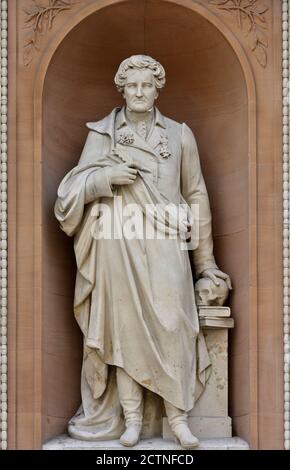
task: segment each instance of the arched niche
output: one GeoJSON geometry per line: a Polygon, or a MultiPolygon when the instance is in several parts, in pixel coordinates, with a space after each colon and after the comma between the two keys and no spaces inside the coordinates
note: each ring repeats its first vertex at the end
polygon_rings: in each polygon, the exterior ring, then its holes
{"type": "Polygon", "coordinates": [[[238,55],[236,46],[210,19],[210,15],[203,15],[207,10],[191,2],[183,1],[142,1],[116,2],[92,12],[73,27],[59,43],[46,71],[43,90],[40,115],[42,140],[41,153],[42,168],[43,280],[43,441],[64,431],[68,419],[75,412],[80,401],[81,336],[75,323],[72,310],[75,269],[72,242],[59,229],[52,213],[58,185],[65,174],[77,163],[87,132],[85,122],[101,119],[123,100],[112,85],[117,65],[126,57],[135,53],[145,53],[157,58],[167,70],[167,84],[158,101],[158,106],[162,113],[178,121],[185,121],[194,131],[198,144],[202,167],[209,193],[213,216],[213,227],[216,259],[221,268],[232,276],[235,291],[230,300],[236,327],[231,337],[230,361],[230,414],[233,419],[234,431],[242,437],[249,438],[251,370],[253,362],[250,357],[250,335],[251,323],[256,315],[252,292],[255,281],[255,263],[249,261],[255,256],[255,178],[250,176],[255,172],[254,122],[251,118],[254,104],[253,88],[241,60],[242,50],[238,55]]]}

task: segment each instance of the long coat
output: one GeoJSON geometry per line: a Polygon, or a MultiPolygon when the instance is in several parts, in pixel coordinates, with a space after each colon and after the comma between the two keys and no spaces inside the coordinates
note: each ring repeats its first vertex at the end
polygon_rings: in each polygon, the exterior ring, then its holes
{"type": "MultiPolygon", "coordinates": [[[[188,251],[180,249],[181,238],[191,221],[189,206],[197,203],[199,208],[199,244],[193,251],[193,260],[197,276],[206,268],[216,267],[213,255],[210,208],[206,189],[201,171],[197,147],[193,134],[186,124],[180,124],[165,117],[156,109],[154,125],[147,139],[143,139],[128,126],[123,109],[115,108],[111,114],[99,122],[86,124],[90,130],[78,165],[66,175],[59,186],[55,214],[62,228],[69,236],[73,236],[77,268],[74,304],[75,316],[84,335],[84,352],[82,374],[82,406],[70,422],[69,431],[72,436],[81,439],[103,439],[119,437],[123,429],[123,420],[116,387],[115,366],[121,367],[146,390],[186,411],[192,409],[204,386],[209,375],[210,363],[204,339],[199,327],[189,255],[188,251]],[[173,218],[169,223],[160,218],[166,232],[170,229],[178,235],[164,239],[127,239],[123,237],[103,239],[95,235],[100,229],[100,203],[108,206],[116,219],[120,221],[120,206],[115,203],[121,195],[123,205],[137,203],[147,223],[146,205],[181,204],[185,207],[183,226],[173,218]],[[138,176],[133,184],[112,187],[108,177],[108,168],[125,161],[139,164],[138,176]]],[[[102,223],[106,223],[106,214],[102,213],[102,223]]],[[[148,421],[153,417],[149,406],[148,421]]]]}

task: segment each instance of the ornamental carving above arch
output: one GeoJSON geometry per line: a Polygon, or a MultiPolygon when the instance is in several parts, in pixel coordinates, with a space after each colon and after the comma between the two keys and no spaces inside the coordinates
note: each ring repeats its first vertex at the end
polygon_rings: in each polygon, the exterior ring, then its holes
{"type": "Polygon", "coordinates": [[[26,31],[25,35],[24,52],[24,65],[27,66],[32,62],[35,51],[39,50],[42,36],[44,36],[52,29],[55,18],[60,14],[64,12],[72,9],[73,5],[77,4],[81,0],[33,0],[32,4],[24,8],[24,12],[26,16],[25,21],[25,27],[26,31]]]}
{"type": "MultiPolygon", "coordinates": [[[[265,14],[270,8],[259,0],[208,0],[209,5],[215,6],[219,10],[235,15],[239,27],[244,33],[248,41],[250,47],[260,65],[265,68],[267,64],[267,57],[268,39],[266,34],[268,26],[265,14]]],[[[78,4],[83,0],[31,0],[31,4],[24,8],[25,18],[24,61],[24,66],[29,66],[33,60],[35,52],[40,49],[41,44],[41,40],[48,32],[52,30],[55,18],[59,15],[72,9],[74,5],[78,4]]]]}
{"type": "Polygon", "coordinates": [[[269,9],[267,5],[259,0],[209,0],[209,4],[214,5],[219,9],[235,15],[239,27],[244,33],[248,40],[249,45],[256,59],[261,66],[265,68],[267,64],[267,57],[268,39],[266,34],[267,28],[267,21],[265,17],[265,14],[269,9]]]}

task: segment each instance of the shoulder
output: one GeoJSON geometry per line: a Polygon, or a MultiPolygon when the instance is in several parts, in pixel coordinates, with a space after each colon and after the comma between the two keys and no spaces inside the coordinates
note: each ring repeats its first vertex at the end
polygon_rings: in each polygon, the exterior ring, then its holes
{"type": "Polygon", "coordinates": [[[98,132],[102,134],[109,133],[113,131],[115,122],[116,116],[120,109],[119,107],[112,109],[111,113],[106,116],[102,119],[98,121],[94,122],[87,122],[86,125],[90,130],[98,132]]]}
{"type": "Polygon", "coordinates": [[[164,122],[166,126],[166,128],[168,128],[172,130],[181,134],[182,132],[182,124],[168,117],[164,116],[163,115],[164,122]]]}
{"type": "Polygon", "coordinates": [[[195,148],[197,147],[197,143],[193,132],[189,126],[185,123],[183,123],[182,126],[182,144],[184,148],[195,148]]]}
{"type": "Polygon", "coordinates": [[[172,131],[174,131],[179,134],[183,142],[185,140],[188,141],[195,141],[195,138],[193,133],[189,126],[185,123],[180,123],[172,119],[165,116],[164,115],[164,120],[166,124],[166,127],[170,129],[172,131]]]}

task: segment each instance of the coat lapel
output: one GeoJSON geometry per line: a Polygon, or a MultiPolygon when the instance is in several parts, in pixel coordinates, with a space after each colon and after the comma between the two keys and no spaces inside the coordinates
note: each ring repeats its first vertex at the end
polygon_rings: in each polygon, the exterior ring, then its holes
{"type": "Polygon", "coordinates": [[[116,131],[116,142],[121,144],[124,143],[124,144],[134,148],[143,150],[152,154],[157,157],[157,153],[153,150],[155,149],[150,145],[148,141],[146,141],[133,130],[130,126],[126,125],[116,131]],[[124,139],[129,141],[131,142],[124,142],[124,139]]]}
{"type": "Polygon", "coordinates": [[[132,128],[127,125],[123,126],[115,132],[115,127],[116,115],[122,109],[118,107],[114,109],[110,114],[100,121],[87,123],[87,127],[90,129],[103,134],[109,135],[114,146],[119,142],[121,142],[123,137],[128,137],[132,136],[132,141],[129,145],[134,148],[143,150],[152,154],[156,157],[159,157],[159,151],[158,146],[160,145],[162,136],[166,136],[166,127],[164,118],[156,107],[155,123],[146,141],[135,132],[132,128]]]}
{"type": "Polygon", "coordinates": [[[112,110],[112,112],[103,119],[99,121],[95,122],[89,122],[86,124],[88,128],[97,132],[105,135],[109,135],[114,146],[115,144],[115,124],[116,114],[120,111],[121,107],[117,107],[112,110]]]}
{"type": "Polygon", "coordinates": [[[149,135],[147,142],[149,146],[153,149],[154,149],[155,153],[157,152],[158,154],[158,150],[157,147],[160,145],[161,141],[161,134],[164,135],[165,133],[165,131],[157,126],[155,125],[152,130],[152,131],[149,135]]]}
{"type": "Polygon", "coordinates": [[[167,137],[166,128],[166,122],[164,117],[156,107],[155,109],[155,121],[154,126],[148,137],[147,141],[149,146],[154,149],[155,155],[156,153],[159,157],[159,152],[160,148],[157,148],[161,145],[162,139],[162,137],[167,137]]]}

